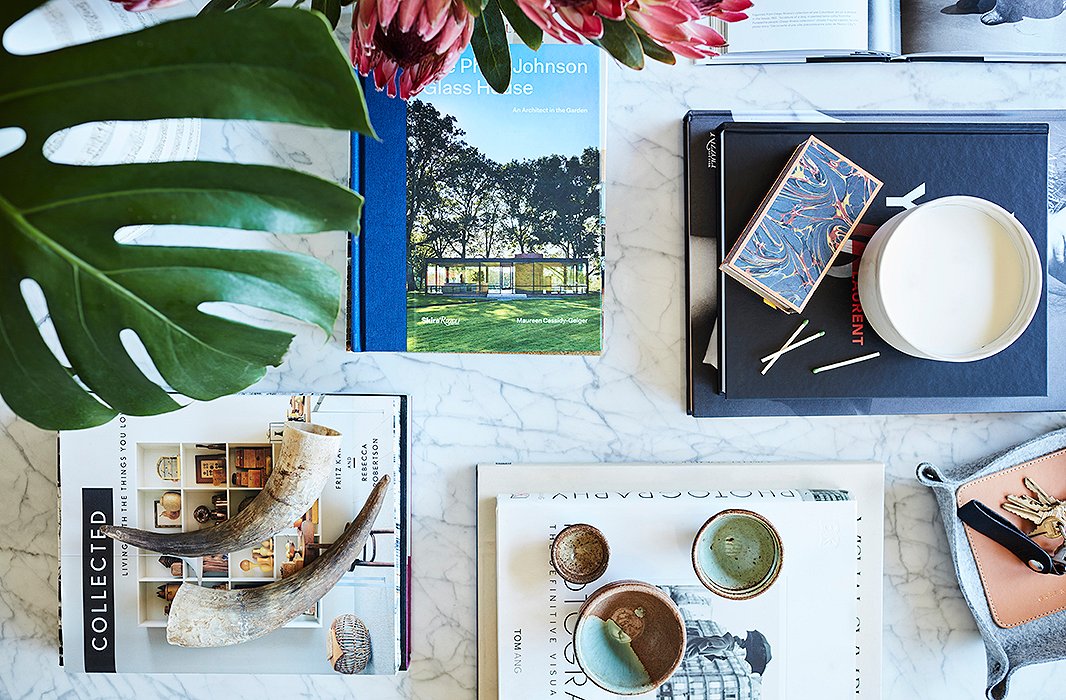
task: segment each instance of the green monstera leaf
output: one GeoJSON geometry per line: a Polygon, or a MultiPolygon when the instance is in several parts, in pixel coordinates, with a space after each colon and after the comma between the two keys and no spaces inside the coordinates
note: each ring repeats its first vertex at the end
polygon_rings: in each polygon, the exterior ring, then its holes
{"type": "MultiPolygon", "coordinates": [[[[245,389],[282,361],[292,334],[224,319],[199,309],[204,302],[230,302],[278,312],[330,331],[339,311],[341,281],[332,269],[310,257],[279,252],[117,244],[113,234],[122,226],[141,224],[183,224],[296,234],[357,229],[362,200],[353,192],[321,179],[281,168],[201,162],[82,166],[55,164],[43,156],[42,145],[56,131],[86,122],[191,117],[275,121],[372,133],[361,89],[322,15],[305,11],[279,9],[209,15],[166,23],[133,33],[38,55],[14,55],[0,48],[0,128],[16,127],[26,134],[22,146],[0,159],[0,395],[17,414],[46,429],[73,429],[104,423],[118,413],[153,415],[180,407],[167,392],[144,375],[125,350],[119,335],[128,328],[137,334],[166,383],[187,397],[208,400],[245,389]],[[21,285],[27,278],[40,285],[68,366],[48,349],[24,301],[21,285]]],[[[44,0],[4,0],[0,5],[1,33],[44,0]]]]}

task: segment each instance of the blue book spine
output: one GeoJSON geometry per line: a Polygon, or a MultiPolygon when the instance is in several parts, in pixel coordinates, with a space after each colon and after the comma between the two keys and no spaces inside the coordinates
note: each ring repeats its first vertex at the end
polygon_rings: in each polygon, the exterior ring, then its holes
{"type": "MultiPolygon", "coordinates": [[[[360,248],[361,232],[349,233],[349,252],[347,278],[348,288],[348,307],[349,311],[347,321],[348,351],[359,352],[363,350],[363,340],[362,323],[363,313],[361,275],[361,255],[360,248]]],[[[355,190],[361,190],[360,170],[362,141],[364,137],[356,132],[351,132],[350,137],[351,144],[350,157],[350,187],[355,190]]]]}
{"type": "Polygon", "coordinates": [[[352,156],[352,183],[364,197],[361,233],[352,239],[350,340],[352,349],[358,351],[407,351],[406,305],[407,243],[406,198],[407,105],[404,101],[388,97],[374,88],[372,80],[365,79],[364,86],[370,116],[379,140],[353,135],[352,156]]]}

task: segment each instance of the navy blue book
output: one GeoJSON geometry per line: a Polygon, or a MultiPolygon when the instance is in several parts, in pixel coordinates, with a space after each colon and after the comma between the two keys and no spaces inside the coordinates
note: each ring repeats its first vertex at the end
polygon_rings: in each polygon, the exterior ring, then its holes
{"type": "MultiPolygon", "coordinates": [[[[1046,286],[1046,309],[1037,314],[1045,322],[1043,339],[1032,343],[1034,357],[1044,356],[1047,372],[1035,372],[1032,361],[1017,373],[1027,374],[1028,389],[997,389],[998,395],[982,389],[968,396],[959,391],[926,391],[908,375],[894,380],[906,388],[892,396],[865,390],[865,384],[839,377],[842,386],[836,394],[814,391],[802,396],[741,398],[722,395],[718,374],[719,356],[724,354],[717,341],[726,343],[738,316],[729,312],[735,297],[750,296],[757,305],[762,303],[745,288],[722,286],[727,306],[727,332],[716,334],[719,313],[718,240],[723,218],[718,191],[721,184],[719,141],[720,127],[735,120],[729,112],[691,112],[685,118],[685,195],[687,246],[688,368],[688,412],[697,416],[821,415],[992,412],[1066,410],[1066,354],[1047,350],[1066,345],[1066,266],[1048,251],[1046,286]]],[[[886,131],[918,132],[929,128],[934,135],[960,131],[959,124],[976,124],[972,129],[992,129],[979,137],[987,140],[1008,139],[1027,145],[1020,151],[1003,150],[1010,156],[988,169],[987,153],[970,150],[984,147],[976,140],[961,154],[937,150],[934,158],[939,162],[965,157],[981,165],[964,173],[972,181],[982,180],[996,188],[989,198],[996,202],[1019,181],[1031,181],[1032,192],[1047,193],[1047,211],[1051,212],[1050,227],[1041,228],[1041,215],[1026,214],[1025,224],[1037,238],[1046,230],[1047,241],[1036,241],[1044,252],[1062,247],[1066,234],[1066,111],[1002,113],[894,112],[850,112],[812,113],[799,129],[808,134],[824,129],[847,132],[849,127],[824,122],[885,122],[886,131]],[[1032,150],[1047,152],[1044,161],[1034,160],[1032,150]]],[[[928,178],[896,185],[892,175],[879,173],[863,153],[865,149],[844,151],[887,182],[877,206],[887,208],[884,197],[913,197],[917,203],[941,196],[975,192],[979,190],[945,191],[928,178]],[[911,191],[927,179],[925,196],[911,191]]],[[[784,317],[784,326],[764,339],[771,347],[753,360],[776,349],[792,331],[799,319],[784,317]]],[[[872,351],[872,330],[862,323],[863,351],[851,350],[844,358],[872,351]]],[[[788,154],[768,170],[767,182],[771,182],[788,154]]],[[[788,131],[780,124],[756,128],[777,131],[783,140],[788,131]]],[[[736,358],[726,357],[727,375],[736,369],[736,358]]],[[[837,325],[843,339],[855,330],[837,325]]],[[[1023,208],[1003,202],[1023,219],[1023,208]]],[[[891,211],[882,211],[879,219],[866,219],[873,224],[884,220],[891,211]]],[[[983,371],[978,381],[987,383],[991,372],[983,371]]],[[[851,285],[847,277],[825,280],[851,285]]],[[[820,324],[812,316],[811,331],[820,324]]],[[[865,134],[871,140],[887,138],[865,134]]],[[[825,337],[811,345],[827,342],[825,337]]],[[[920,161],[931,160],[923,153],[920,161]]]]}
{"type": "MultiPolygon", "coordinates": [[[[853,398],[933,397],[1041,397],[1047,395],[1047,337],[1046,296],[1023,335],[1002,352],[978,362],[950,363],[917,358],[900,352],[881,339],[868,324],[857,296],[858,255],[851,255],[837,268],[847,276],[825,276],[801,315],[810,322],[806,335],[823,330],[827,334],[762,375],[762,358],[779,348],[797,326],[798,318],[781,313],[725,275],[719,277],[720,386],[727,398],[787,398],[830,397],[853,398]],[[814,367],[878,351],[881,357],[843,370],[815,375],[810,370],[814,367]]],[[[995,202],[1012,213],[1030,232],[1043,261],[1047,247],[1047,124],[754,124],[726,123],[718,131],[722,211],[721,250],[731,249],[789,154],[813,134],[886,183],[861,220],[875,228],[900,211],[906,203],[918,204],[948,195],[969,195],[995,202]]],[[[861,254],[862,236],[852,237],[853,253],[861,254]]]]}
{"type": "Polygon", "coordinates": [[[602,185],[603,52],[595,46],[545,45],[536,53],[521,45],[511,45],[512,81],[505,95],[495,94],[479,72],[471,49],[465,51],[451,73],[406,103],[374,90],[371,80],[364,83],[370,116],[380,140],[352,136],[351,182],[365,197],[361,235],[352,237],[349,282],[349,350],[362,351],[600,354],[602,343],[603,236],[602,185]]]}
{"type": "Polygon", "coordinates": [[[350,236],[349,281],[348,349],[355,351],[406,351],[406,263],[407,255],[405,207],[406,199],[407,103],[376,90],[371,77],[363,80],[365,97],[379,141],[353,132],[351,140],[351,187],[365,196],[360,234],[350,236]]]}

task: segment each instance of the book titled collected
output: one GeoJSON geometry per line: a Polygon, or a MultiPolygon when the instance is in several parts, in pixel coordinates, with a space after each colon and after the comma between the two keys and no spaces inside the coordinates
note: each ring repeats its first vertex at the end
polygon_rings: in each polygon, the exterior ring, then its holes
{"type": "Polygon", "coordinates": [[[380,140],[353,138],[352,182],[366,197],[361,234],[351,241],[350,348],[365,351],[556,354],[600,354],[602,333],[603,151],[603,52],[595,46],[545,45],[535,52],[518,43],[511,47],[512,81],[505,94],[496,94],[479,71],[472,49],[466,49],[451,72],[406,103],[369,89],[367,99],[380,140]]]}
{"type": "Polygon", "coordinates": [[[407,470],[408,438],[406,397],[397,396],[326,395],[322,396],[248,395],[192,404],[174,413],[150,417],[120,416],[104,426],[59,434],[60,518],[61,664],[74,672],[269,673],[328,674],[334,672],[328,649],[332,624],[338,617],[361,632],[351,639],[367,674],[392,674],[406,668],[409,652],[409,588],[407,470]],[[300,572],[342,535],[378,480],[387,475],[392,479],[388,497],[361,556],[329,592],[286,626],[252,641],[221,648],[186,648],[168,644],[166,627],[171,603],[181,586],[199,586],[234,591],[266,585],[300,572]],[[129,526],[164,534],[198,531],[233,517],[259,494],[278,456],[286,420],[306,420],[340,431],[343,439],[324,490],[310,510],[289,527],[243,550],[196,557],[172,557],[113,541],[99,532],[102,524],[129,526]]]}
{"type": "Polygon", "coordinates": [[[792,313],[801,313],[882,186],[882,182],[821,140],[812,135],[797,148],[721,265],[721,270],[761,296],[774,307],[792,313]]]}
{"type": "Polygon", "coordinates": [[[843,491],[712,489],[686,492],[617,491],[499,494],[496,503],[496,558],[499,697],[517,700],[551,697],[613,698],[590,681],[574,657],[573,632],[582,603],[599,587],[614,580],[637,579],[659,586],[677,605],[685,622],[687,641],[682,665],[665,684],[642,698],[729,697],[767,700],[801,696],[843,698],[856,696],[856,560],[857,506],[843,491]],[[729,509],[747,509],[765,518],[780,536],[783,554],[779,577],[765,591],[745,601],[718,597],[700,583],[692,563],[693,538],[709,517],[729,509]],[[580,522],[593,524],[605,534],[610,547],[609,567],[598,581],[582,585],[566,583],[548,564],[551,541],[564,526],[580,522]]]}

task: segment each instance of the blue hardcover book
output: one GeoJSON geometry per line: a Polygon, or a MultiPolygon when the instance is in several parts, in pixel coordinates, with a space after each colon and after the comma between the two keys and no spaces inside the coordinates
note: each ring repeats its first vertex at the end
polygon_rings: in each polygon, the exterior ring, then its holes
{"type": "MultiPolygon", "coordinates": [[[[998,113],[814,113],[803,124],[737,124],[729,112],[693,112],[686,117],[686,206],[689,330],[689,412],[696,416],[884,414],[1059,410],[1066,408],[1066,355],[1047,351],[1066,342],[1066,269],[1052,256],[1047,257],[1046,298],[1028,332],[994,368],[981,362],[955,366],[915,359],[927,367],[906,369],[883,357],[842,374],[826,373],[814,387],[808,365],[774,366],[773,386],[756,384],[747,369],[746,352],[758,375],[764,342],[776,349],[799,321],[770,309],[732,281],[721,281],[715,269],[722,257],[716,241],[720,234],[729,246],[758,204],[759,193],[736,196],[720,168],[735,172],[744,147],[757,140],[778,155],[746,163],[737,188],[747,179],[771,183],[792,149],[808,135],[817,134],[886,181],[864,222],[880,224],[907,202],[919,203],[950,194],[973,194],[1000,202],[1026,224],[1043,256],[1066,236],[1066,200],[1061,183],[1066,181],[1059,154],[1066,152],[1066,111],[998,113]],[[789,370],[806,371],[794,389],[786,385],[789,370]],[[780,327],[763,330],[767,317],[784,321],[780,327]],[[722,211],[732,206],[747,208],[747,215],[722,211]],[[723,229],[723,220],[740,221],[735,230],[723,229]],[[725,323],[719,328],[719,308],[725,312],[725,323]]],[[[883,343],[864,321],[853,323],[851,291],[854,267],[843,257],[834,277],[825,278],[840,294],[820,287],[803,316],[812,318],[809,329],[833,331],[811,345],[826,362],[882,349],[883,343]]],[[[864,237],[856,233],[856,248],[860,248],[864,237]]]]}
{"type": "Polygon", "coordinates": [[[603,52],[595,46],[546,45],[536,52],[511,44],[512,81],[506,94],[495,94],[479,71],[471,49],[464,52],[452,72],[406,103],[385,96],[365,82],[371,119],[381,140],[352,137],[352,182],[365,196],[362,233],[351,241],[349,347],[356,351],[457,352],[599,354],[602,345],[603,145],[603,52]]]}

